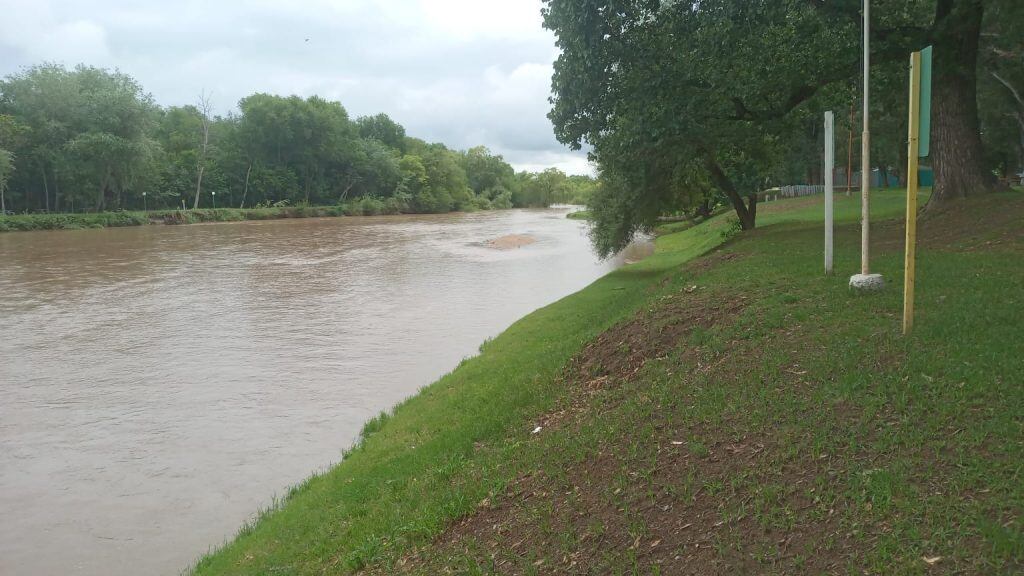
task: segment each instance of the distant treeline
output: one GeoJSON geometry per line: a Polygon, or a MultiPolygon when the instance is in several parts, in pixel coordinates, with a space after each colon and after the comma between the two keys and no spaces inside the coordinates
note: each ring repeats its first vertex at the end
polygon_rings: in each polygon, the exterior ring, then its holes
{"type": "Polygon", "coordinates": [[[42,64],[0,80],[0,201],[7,212],[69,212],[183,208],[345,205],[347,213],[427,213],[585,202],[596,184],[589,176],[568,176],[555,168],[539,173],[517,173],[502,157],[481,146],[463,152],[407,136],[403,127],[384,114],[351,120],[343,105],[315,96],[307,98],[254,94],[239,101],[237,115],[213,116],[210,97],[199,95],[195,106],[159,107],[135,79],[125,74],[82,65],[70,70],[60,65],[42,64]]]}

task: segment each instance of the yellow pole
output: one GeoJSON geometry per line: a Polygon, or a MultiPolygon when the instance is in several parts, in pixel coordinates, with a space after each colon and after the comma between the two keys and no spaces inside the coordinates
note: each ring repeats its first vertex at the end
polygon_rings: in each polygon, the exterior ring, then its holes
{"type": "Polygon", "coordinates": [[[904,300],[903,333],[908,334],[912,330],[914,318],[915,259],[916,245],[916,228],[918,181],[921,70],[921,52],[915,52],[911,54],[908,144],[907,202],[906,215],[906,242],[904,300]]]}

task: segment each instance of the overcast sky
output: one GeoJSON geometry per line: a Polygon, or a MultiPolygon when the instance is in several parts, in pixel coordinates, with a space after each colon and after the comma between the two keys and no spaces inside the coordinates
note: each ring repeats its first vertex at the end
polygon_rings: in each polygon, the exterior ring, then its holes
{"type": "Polygon", "coordinates": [[[518,169],[540,170],[554,165],[570,173],[591,173],[584,153],[570,151],[555,140],[547,117],[552,62],[557,55],[552,34],[541,27],[540,0],[196,0],[0,0],[0,76],[44,61],[118,68],[138,79],[162,106],[194,103],[201,90],[209,92],[219,113],[235,110],[238,99],[255,92],[306,96],[314,94],[342,102],[352,117],[384,112],[404,125],[410,135],[462,149],[482,144],[501,154],[518,169]]]}

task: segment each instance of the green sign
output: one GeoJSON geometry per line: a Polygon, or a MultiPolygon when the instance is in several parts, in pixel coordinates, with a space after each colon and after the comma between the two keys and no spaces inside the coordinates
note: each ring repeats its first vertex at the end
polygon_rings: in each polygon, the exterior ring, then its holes
{"type": "Polygon", "coordinates": [[[928,46],[921,51],[920,96],[919,142],[919,157],[928,157],[930,150],[931,99],[932,71],[932,47],[928,46]]]}

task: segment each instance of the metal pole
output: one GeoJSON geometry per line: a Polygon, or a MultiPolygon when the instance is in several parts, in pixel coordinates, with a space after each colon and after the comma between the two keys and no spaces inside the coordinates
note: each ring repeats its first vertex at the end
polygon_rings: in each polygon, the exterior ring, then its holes
{"type": "Polygon", "coordinates": [[[869,274],[869,200],[870,178],[869,93],[869,78],[870,58],[869,45],[870,23],[870,0],[864,0],[863,9],[864,24],[863,59],[864,65],[863,78],[863,121],[862,144],[862,247],[861,273],[865,275],[869,274]]]}
{"type": "Polygon", "coordinates": [[[920,116],[921,64],[921,52],[914,52],[911,56],[910,91],[908,141],[907,202],[906,211],[906,239],[903,331],[907,335],[913,327],[914,309],[916,227],[918,180],[920,116]]]}
{"type": "Polygon", "coordinates": [[[846,196],[850,197],[852,193],[852,149],[854,137],[853,130],[855,125],[854,106],[851,102],[850,109],[849,138],[848,143],[848,159],[846,171],[847,180],[846,189],[846,196]]]}
{"type": "Polygon", "coordinates": [[[834,138],[834,116],[832,111],[826,111],[825,116],[825,270],[826,274],[831,274],[833,270],[833,251],[834,245],[833,238],[834,216],[833,200],[834,188],[834,166],[835,162],[834,155],[835,151],[834,138]]]}

